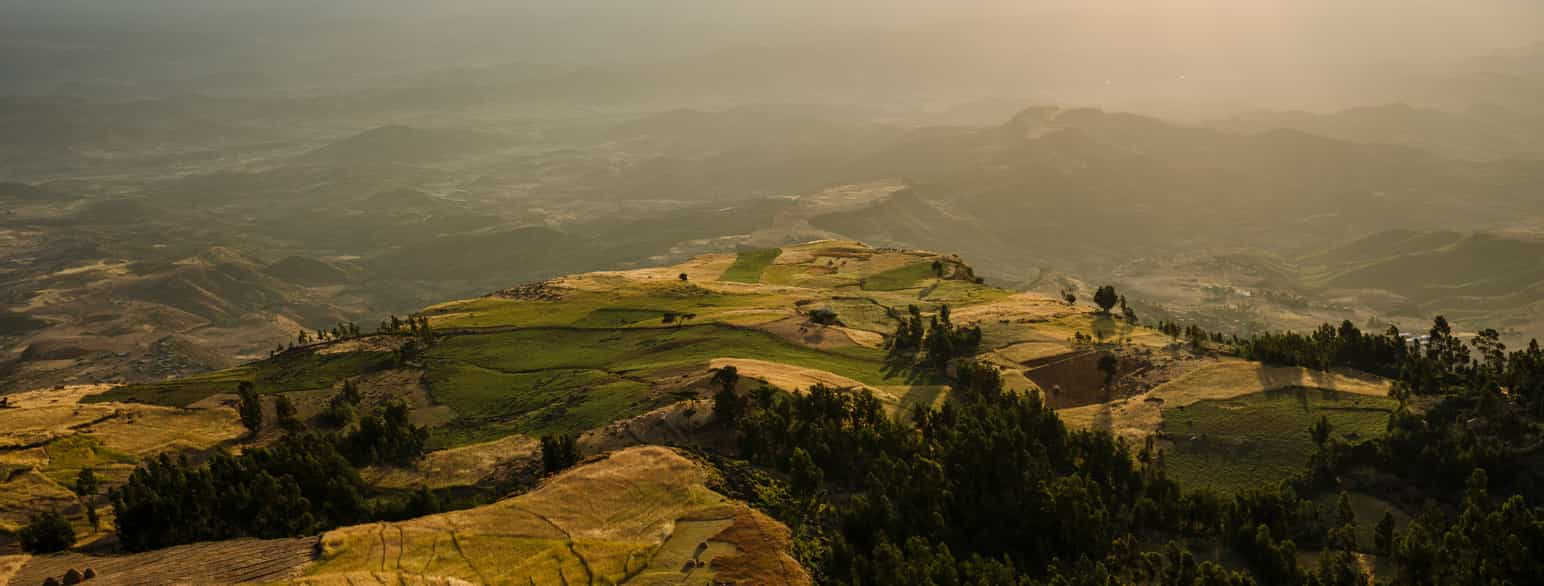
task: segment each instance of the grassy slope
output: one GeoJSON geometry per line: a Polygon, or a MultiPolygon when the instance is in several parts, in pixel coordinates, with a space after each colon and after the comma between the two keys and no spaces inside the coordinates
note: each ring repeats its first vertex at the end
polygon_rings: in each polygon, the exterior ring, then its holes
{"type": "Polygon", "coordinates": [[[1397,404],[1386,398],[1331,391],[1294,388],[1280,391],[1251,394],[1231,399],[1202,401],[1182,408],[1165,410],[1163,428],[1174,444],[1166,450],[1167,469],[1173,477],[1187,487],[1210,486],[1223,491],[1231,491],[1256,484],[1277,482],[1299,472],[1315,448],[1308,428],[1322,416],[1328,418],[1338,438],[1354,442],[1381,436],[1385,430],[1388,415],[1397,404]]]}
{"type": "Polygon", "coordinates": [[[642,447],[615,452],[604,459],[562,473],[531,492],[482,507],[389,524],[373,524],[339,529],[323,535],[321,560],[308,568],[304,583],[337,584],[445,577],[480,583],[545,584],[585,582],[712,583],[715,572],[744,583],[809,585],[810,579],[784,552],[789,544],[786,529],[706,488],[706,474],[690,461],[662,447],[642,447]],[[694,557],[706,563],[683,577],[681,567],[694,557]],[[698,543],[709,545],[700,554],[698,543]]]}
{"type": "Polygon", "coordinates": [[[921,285],[922,281],[936,276],[930,262],[919,262],[881,272],[864,278],[861,283],[861,289],[875,291],[889,291],[913,288],[921,285]]]}
{"type": "Polygon", "coordinates": [[[723,274],[719,280],[724,281],[747,283],[759,283],[766,268],[773,263],[781,253],[781,249],[774,248],[763,250],[744,252],[738,254],[734,263],[723,274]]]}
{"type": "Polygon", "coordinates": [[[391,365],[391,355],[383,352],[370,352],[323,354],[300,351],[286,353],[271,359],[244,366],[193,377],[162,382],[126,385],[101,394],[86,397],[82,402],[130,401],[167,406],[182,407],[214,394],[235,392],[240,381],[253,381],[259,393],[273,393],[326,388],[345,378],[387,368],[391,365]]]}
{"type": "Polygon", "coordinates": [[[641,286],[626,284],[613,291],[566,291],[562,300],[554,302],[523,301],[489,297],[440,304],[425,311],[437,329],[463,328],[567,326],[603,328],[663,325],[659,318],[665,313],[697,313],[699,322],[712,319],[716,312],[763,307],[776,307],[784,299],[771,295],[722,293],[687,284],[641,286]]]}
{"type": "Polygon", "coordinates": [[[723,357],[768,360],[823,370],[872,385],[901,384],[901,377],[886,377],[881,351],[857,346],[824,351],[798,346],[761,331],[717,325],[612,330],[555,328],[537,328],[447,338],[431,351],[426,369],[435,400],[451,406],[462,418],[435,443],[453,446],[512,433],[578,432],[619,418],[640,414],[675,399],[651,393],[649,382],[666,374],[705,368],[711,359],[723,357]]]}

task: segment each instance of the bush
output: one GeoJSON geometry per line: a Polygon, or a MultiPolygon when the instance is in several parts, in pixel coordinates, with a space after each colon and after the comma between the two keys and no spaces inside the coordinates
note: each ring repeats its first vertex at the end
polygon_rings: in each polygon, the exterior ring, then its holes
{"type": "Polygon", "coordinates": [[[544,473],[553,474],[577,464],[581,456],[577,444],[577,436],[570,434],[543,435],[540,440],[544,473]]]}
{"type": "Polygon", "coordinates": [[[32,516],[29,521],[17,534],[23,550],[32,553],[49,553],[67,550],[75,544],[75,532],[69,521],[56,511],[51,511],[38,515],[32,516]]]}

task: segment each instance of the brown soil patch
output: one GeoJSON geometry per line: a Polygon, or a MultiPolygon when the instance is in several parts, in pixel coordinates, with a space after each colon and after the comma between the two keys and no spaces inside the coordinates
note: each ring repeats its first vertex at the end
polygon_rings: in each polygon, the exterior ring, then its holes
{"type": "Polygon", "coordinates": [[[1104,402],[1108,398],[1104,388],[1105,374],[1098,369],[1098,361],[1107,353],[1099,351],[1083,351],[1059,356],[1043,358],[1041,364],[1024,372],[1024,376],[1046,392],[1044,396],[1047,403],[1054,408],[1061,409],[1104,402]]]}
{"type": "Polygon", "coordinates": [[[809,347],[820,349],[829,349],[856,345],[854,340],[848,336],[845,328],[823,326],[810,322],[802,317],[791,317],[761,324],[756,327],[774,334],[786,340],[809,347]]]}

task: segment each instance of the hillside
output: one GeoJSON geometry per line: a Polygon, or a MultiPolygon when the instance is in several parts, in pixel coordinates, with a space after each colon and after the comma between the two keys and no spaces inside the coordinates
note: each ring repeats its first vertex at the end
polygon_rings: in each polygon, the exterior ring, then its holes
{"type": "MultiPolygon", "coordinates": [[[[1051,297],[983,285],[960,257],[917,250],[873,248],[851,241],[819,241],[796,246],[700,256],[673,266],[572,275],[427,307],[420,312],[435,333],[432,345],[399,331],[302,346],[227,370],[153,383],[37,391],[8,396],[0,461],[10,470],[0,488],[11,497],[0,505],[0,531],[15,529],[31,510],[73,502],[70,481],[82,467],[95,468],[108,489],[123,482],[136,463],[155,454],[255,448],[279,442],[279,430],[243,436],[233,408],[237,382],[253,381],[269,414],[281,398],[297,406],[300,420],[317,427],[345,383],[359,390],[363,409],[402,401],[412,423],[428,429],[430,451],[410,466],[367,466],[361,474],[377,500],[423,488],[462,504],[492,498],[492,504],[410,520],[339,528],[321,535],[318,557],[298,556],[293,541],[182,546],[185,565],[161,566],[152,552],[92,560],[79,557],[22,559],[17,576],[48,576],[88,562],[129,579],[234,580],[200,561],[250,550],[252,574],[330,584],[408,575],[490,581],[530,576],[572,580],[577,574],[639,584],[681,575],[690,583],[707,583],[713,575],[794,584],[810,580],[790,555],[788,529],[735,499],[764,498],[743,483],[768,483],[716,458],[701,462],[649,444],[667,444],[722,454],[734,441],[711,407],[716,370],[732,366],[744,380],[802,394],[816,384],[872,393],[881,411],[902,422],[915,409],[954,403],[952,372],[906,367],[885,345],[914,306],[931,320],[947,307],[954,324],[980,332],[980,345],[969,353],[998,371],[1007,390],[1041,396],[1074,428],[1109,431],[1138,443],[1155,437],[1170,452],[1176,479],[1226,490],[1286,478],[1313,444],[1272,442],[1188,415],[1206,407],[1255,414],[1290,429],[1318,412],[1340,415],[1351,402],[1386,401],[1387,382],[1364,374],[1269,368],[1176,343],[1166,335],[1051,297]],[[538,458],[534,437],[573,433],[583,454],[601,454],[571,471],[533,485],[538,458]],[[1184,439],[1206,430],[1260,451],[1262,460],[1229,462],[1208,444],[1184,439]],[[1286,400],[1312,391],[1341,397],[1281,420],[1286,400]],[[1113,382],[1096,366],[1104,355],[1115,357],[1113,382]],[[1172,417],[1183,418],[1183,430],[1170,429],[1172,417]]],[[[111,550],[114,536],[85,525],[82,508],[64,508],[82,539],[111,550]]],[[[1346,419],[1347,430],[1378,434],[1360,419],[1346,419]]],[[[214,250],[199,262],[241,262],[214,250]]]]}
{"type": "Polygon", "coordinates": [[[1399,231],[1379,234],[1303,260],[1305,282],[1326,289],[1327,295],[1366,299],[1386,315],[1443,315],[1464,323],[1481,324],[1501,330],[1516,344],[1537,333],[1544,320],[1544,309],[1539,302],[1544,289],[1544,241],[1532,234],[1497,232],[1458,233],[1441,231],[1425,232],[1399,231]]]}

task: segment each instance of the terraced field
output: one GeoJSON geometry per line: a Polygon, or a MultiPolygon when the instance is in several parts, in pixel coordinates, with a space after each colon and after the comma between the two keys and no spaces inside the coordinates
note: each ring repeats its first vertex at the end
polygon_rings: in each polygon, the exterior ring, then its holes
{"type": "Polygon", "coordinates": [[[811,579],[787,553],[788,530],[744,505],[726,499],[706,487],[707,474],[694,463],[665,448],[642,447],[615,452],[601,460],[560,474],[535,491],[487,506],[401,522],[364,525],[334,530],[322,536],[322,555],[299,582],[319,584],[382,584],[450,578],[484,584],[567,584],[572,583],[705,584],[744,579],[763,584],[811,584],[811,579]]]}
{"type": "Polygon", "coordinates": [[[132,555],[96,556],[71,553],[32,557],[20,568],[12,579],[11,584],[43,584],[47,578],[59,579],[71,569],[82,571],[89,568],[97,575],[87,583],[94,585],[191,584],[223,584],[283,582],[299,576],[302,568],[312,560],[317,544],[316,537],[269,540],[246,539],[186,545],[132,555]]]}

